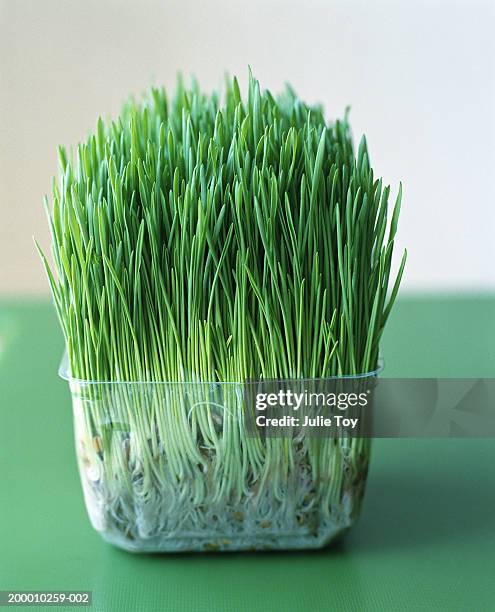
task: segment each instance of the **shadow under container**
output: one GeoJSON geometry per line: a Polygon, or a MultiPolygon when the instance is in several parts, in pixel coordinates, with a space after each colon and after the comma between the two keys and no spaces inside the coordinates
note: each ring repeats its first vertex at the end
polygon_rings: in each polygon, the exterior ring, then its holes
{"type": "MultiPolygon", "coordinates": [[[[248,435],[244,415],[244,383],[104,382],[81,381],[70,377],[66,358],[60,367],[60,375],[69,382],[72,398],[77,459],[87,510],[93,527],[109,542],[121,548],[136,552],[162,552],[308,549],[326,546],[353,525],[360,512],[369,465],[370,439],[345,437],[312,437],[300,433],[286,439],[248,435]]],[[[361,376],[376,376],[375,372],[361,376]]]]}

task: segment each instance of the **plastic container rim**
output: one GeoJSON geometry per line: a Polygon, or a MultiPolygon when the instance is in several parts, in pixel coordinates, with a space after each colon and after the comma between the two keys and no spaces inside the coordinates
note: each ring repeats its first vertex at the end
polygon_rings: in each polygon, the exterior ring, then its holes
{"type": "MultiPolygon", "coordinates": [[[[82,385],[243,385],[249,382],[259,382],[257,381],[174,381],[112,381],[90,380],[79,379],[71,376],[67,352],[65,350],[58,371],[58,375],[67,382],[82,385]]],[[[378,366],[375,370],[363,373],[315,378],[286,379],[280,378],[263,379],[267,381],[280,380],[296,380],[300,381],[321,380],[338,380],[361,379],[376,377],[384,370],[384,361],[382,357],[379,357],[378,366]]]]}

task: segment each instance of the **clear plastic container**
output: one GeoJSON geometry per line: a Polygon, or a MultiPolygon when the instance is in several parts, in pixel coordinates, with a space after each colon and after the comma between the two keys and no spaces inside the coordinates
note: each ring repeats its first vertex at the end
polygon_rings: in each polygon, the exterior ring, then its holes
{"type": "Polygon", "coordinates": [[[76,451],[86,506],[93,527],[110,543],[129,551],[144,552],[216,551],[319,548],[328,544],[353,525],[359,515],[368,471],[370,439],[346,439],[297,437],[290,439],[251,437],[247,436],[243,414],[243,383],[149,383],[91,382],[71,379],[65,358],[60,369],[60,376],[69,381],[73,404],[76,451]]]}

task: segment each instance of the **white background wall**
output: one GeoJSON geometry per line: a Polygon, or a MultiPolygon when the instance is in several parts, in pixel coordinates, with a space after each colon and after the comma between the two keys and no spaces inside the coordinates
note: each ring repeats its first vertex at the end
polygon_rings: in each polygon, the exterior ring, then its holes
{"type": "Polygon", "coordinates": [[[206,89],[220,85],[225,70],[238,75],[245,84],[248,63],[263,86],[278,91],[287,79],[308,102],[324,102],[329,119],[342,114],[347,103],[352,106],[351,118],[356,139],[366,131],[374,168],[391,184],[405,183],[399,248],[407,245],[410,254],[404,285],[411,290],[495,290],[495,36],[495,4],[486,0],[223,0],[206,1],[0,0],[0,293],[37,293],[46,291],[46,283],[31,241],[34,233],[45,246],[49,244],[41,199],[50,189],[52,176],[56,171],[56,145],[76,143],[94,126],[97,116],[115,114],[129,92],[139,93],[153,82],[173,86],[177,69],[196,74],[206,89]]]}

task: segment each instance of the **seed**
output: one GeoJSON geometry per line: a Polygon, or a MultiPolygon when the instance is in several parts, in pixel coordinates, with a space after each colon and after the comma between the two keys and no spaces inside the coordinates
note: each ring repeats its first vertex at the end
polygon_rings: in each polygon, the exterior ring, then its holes
{"type": "Polygon", "coordinates": [[[102,441],[100,436],[94,436],[93,439],[93,446],[96,452],[100,457],[100,459],[103,454],[103,450],[102,441]]]}

